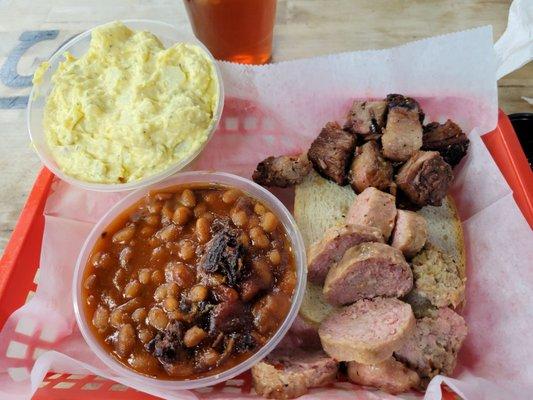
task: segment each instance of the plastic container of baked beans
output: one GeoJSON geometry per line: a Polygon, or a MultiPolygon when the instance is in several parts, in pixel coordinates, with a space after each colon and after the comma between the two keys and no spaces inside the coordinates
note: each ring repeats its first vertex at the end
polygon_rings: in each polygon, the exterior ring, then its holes
{"type": "Polygon", "coordinates": [[[50,66],[44,74],[41,83],[32,87],[27,108],[27,126],[31,142],[43,164],[59,178],[75,186],[90,190],[113,192],[132,190],[151,185],[168,177],[183,169],[197,157],[212,137],[218,125],[222,114],[224,102],[224,91],[221,74],[216,61],[206,47],[193,36],[192,32],[177,28],[164,22],[149,20],[122,20],[126,26],[135,31],[149,31],[158,37],[166,48],[178,42],[186,42],[200,47],[214,66],[218,85],[218,102],[208,132],[207,138],[202,145],[185,157],[161,171],[138,180],[124,183],[94,183],[81,180],[66,174],[57,164],[46,142],[46,137],[43,125],[44,109],[47,97],[52,89],[51,79],[59,65],[64,59],[65,52],[69,52],[76,57],[81,57],[87,52],[91,38],[91,32],[99,26],[84,32],[72,38],[59,48],[49,59],[50,66]]]}
{"type": "Polygon", "coordinates": [[[76,264],[72,285],[72,290],[75,315],[80,330],[88,345],[97,356],[103,362],[116,374],[137,385],[130,385],[141,389],[148,387],[169,390],[191,389],[214,385],[236,376],[247,370],[257,363],[276,347],[287,332],[296,317],[299,310],[306,287],[306,259],[305,248],[302,237],[292,216],[283,204],[269,191],[249,180],[232,174],[218,172],[192,171],[178,174],[169,179],[138,190],[131,193],[120,201],[104,215],[92,230],[82,248],[76,264]],[[89,326],[87,317],[84,313],[82,294],[82,287],[84,272],[89,256],[101,234],[109,225],[127,209],[136,203],[149,192],[174,186],[187,184],[209,184],[239,189],[247,195],[263,203],[276,215],[283,226],[290,240],[295,262],[297,280],[291,302],[290,309],[281,325],[265,345],[249,358],[229,369],[215,375],[195,379],[183,380],[168,380],[152,378],[141,374],[123,365],[112,356],[102,347],[89,326]]]}

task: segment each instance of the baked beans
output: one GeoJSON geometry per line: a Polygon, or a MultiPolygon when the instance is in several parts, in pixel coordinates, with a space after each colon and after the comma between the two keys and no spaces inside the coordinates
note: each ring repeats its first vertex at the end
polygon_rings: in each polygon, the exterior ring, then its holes
{"type": "Polygon", "coordinates": [[[87,262],[82,287],[85,311],[89,325],[102,346],[120,362],[140,373],[163,379],[192,379],[219,373],[236,365],[252,355],[275,333],[288,313],[296,284],[296,274],[293,254],[287,235],[277,216],[265,205],[237,189],[215,186],[190,185],[170,188],[149,194],[122,214],[102,233],[87,262]]]}

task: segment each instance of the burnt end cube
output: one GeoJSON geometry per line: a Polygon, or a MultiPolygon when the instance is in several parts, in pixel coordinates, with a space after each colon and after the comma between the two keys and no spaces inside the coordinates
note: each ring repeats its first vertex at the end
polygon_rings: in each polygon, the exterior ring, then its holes
{"type": "Polygon", "coordinates": [[[433,122],[424,127],[422,150],[433,151],[438,151],[446,162],[452,166],[452,167],[458,164],[467,153],[469,146],[469,140],[466,135],[456,123],[448,119],[444,124],[433,122]]]}
{"type": "Polygon", "coordinates": [[[324,177],[331,180],[340,185],[346,184],[347,172],[351,162],[356,141],[356,136],[342,129],[338,123],[334,122],[329,122],[321,131],[319,135],[313,142],[308,152],[308,157],[316,171],[324,177]]]}

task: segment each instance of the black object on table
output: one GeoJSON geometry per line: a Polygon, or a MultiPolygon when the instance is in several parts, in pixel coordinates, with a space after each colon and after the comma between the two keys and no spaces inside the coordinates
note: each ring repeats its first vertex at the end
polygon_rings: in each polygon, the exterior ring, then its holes
{"type": "Polygon", "coordinates": [[[530,167],[533,167],[533,113],[516,113],[514,114],[510,114],[509,118],[517,135],[519,140],[528,160],[530,167]]]}

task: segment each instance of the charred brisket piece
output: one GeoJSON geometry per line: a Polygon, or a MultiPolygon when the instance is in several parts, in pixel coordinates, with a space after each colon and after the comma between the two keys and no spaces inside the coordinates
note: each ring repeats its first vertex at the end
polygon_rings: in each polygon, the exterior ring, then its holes
{"type": "Polygon", "coordinates": [[[146,349],[156,357],[163,364],[171,364],[180,360],[183,352],[184,352],[182,340],[183,336],[183,327],[180,321],[172,321],[163,332],[159,332],[151,341],[146,344],[146,349]]]}
{"type": "Polygon", "coordinates": [[[417,151],[400,169],[396,177],[396,183],[410,201],[419,206],[431,205],[434,206],[440,206],[443,199],[446,195],[453,178],[452,167],[446,163],[439,153],[435,151],[417,151]]]}
{"type": "Polygon", "coordinates": [[[374,141],[369,141],[356,149],[356,155],[350,168],[349,177],[350,185],[358,194],[368,187],[374,187],[382,191],[388,191],[392,183],[393,171],[392,165],[382,157],[378,144],[374,141]]]}
{"type": "Polygon", "coordinates": [[[423,140],[423,145],[421,149],[431,151],[438,151],[447,163],[453,166],[457,165],[466,154],[469,146],[469,140],[459,126],[455,123],[448,119],[443,125],[436,122],[432,122],[424,127],[423,140]]]}
{"type": "Polygon", "coordinates": [[[239,242],[237,231],[227,227],[219,230],[207,245],[205,253],[200,261],[200,268],[209,273],[219,273],[226,276],[228,285],[234,286],[239,283],[246,271],[246,264],[244,261],[244,246],[239,242]]]}
{"type": "Polygon", "coordinates": [[[354,101],[354,102],[348,114],[344,127],[344,129],[350,132],[361,136],[365,139],[369,136],[376,138],[380,136],[385,125],[385,117],[387,109],[387,102],[383,100],[379,101],[354,101]]]}
{"type": "Polygon", "coordinates": [[[421,121],[425,117],[419,105],[414,99],[396,94],[387,95],[388,107],[387,121],[382,137],[383,155],[387,158],[396,161],[405,161],[422,147],[422,126],[421,121]]]}
{"type": "Polygon", "coordinates": [[[241,332],[249,332],[252,326],[252,315],[249,307],[243,304],[239,299],[235,301],[228,301],[217,304],[211,312],[209,329],[211,333],[220,332],[226,333],[241,332]]]}
{"type": "Polygon", "coordinates": [[[400,94],[388,94],[386,100],[388,104],[388,109],[397,107],[401,107],[413,110],[417,110],[419,118],[420,123],[423,123],[425,116],[424,112],[417,101],[410,97],[406,97],[400,94]]]}
{"type": "Polygon", "coordinates": [[[257,183],[264,186],[286,187],[295,185],[301,183],[303,179],[311,170],[311,165],[305,154],[298,156],[289,156],[269,157],[259,163],[251,178],[257,183]]]}
{"type": "Polygon", "coordinates": [[[317,172],[324,177],[331,180],[340,185],[346,184],[346,173],[350,164],[356,140],[356,136],[341,129],[340,125],[335,122],[329,122],[321,131],[319,135],[313,142],[308,152],[308,157],[317,172]]]}

